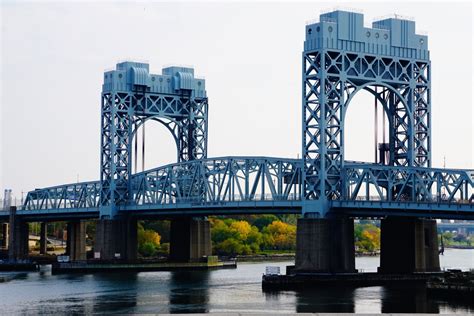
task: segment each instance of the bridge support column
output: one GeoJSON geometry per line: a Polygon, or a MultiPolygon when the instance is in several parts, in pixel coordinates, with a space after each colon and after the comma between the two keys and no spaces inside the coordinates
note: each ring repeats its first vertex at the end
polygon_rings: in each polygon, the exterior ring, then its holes
{"type": "Polygon", "coordinates": [[[206,219],[193,219],[188,218],[186,219],[176,219],[171,221],[170,234],[170,260],[181,262],[198,261],[201,257],[212,255],[210,227],[210,222],[206,219]]]}
{"type": "Polygon", "coordinates": [[[96,237],[95,241],[94,252],[100,252],[100,260],[110,260],[117,259],[129,261],[133,261],[137,259],[137,220],[133,218],[124,218],[120,219],[102,219],[97,222],[96,231],[96,237]]]}
{"type": "Polygon", "coordinates": [[[300,218],[297,223],[297,245],[295,263],[295,272],[301,272],[305,271],[312,272],[329,272],[333,273],[356,272],[355,267],[354,228],[353,220],[348,218],[327,218],[322,219],[316,218],[300,218]]]}
{"type": "Polygon", "coordinates": [[[10,209],[9,222],[9,229],[10,227],[9,236],[10,234],[8,249],[9,259],[12,261],[20,260],[28,258],[29,246],[29,227],[28,223],[21,220],[16,214],[16,207],[12,206],[10,209]]]}
{"type": "Polygon", "coordinates": [[[403,218],[389,217],[381,221],[381,255],[379,272],[384,273],[401,273],[424,272],[435,272],[440,270],[438,247],[437,225],[435,220],[426,220],[411,218],[403,218]]]}
{"type": "Polygon", "coordinates": [[[2,241],[1,245],[2,249],[7,249],[8,247],[9,241],[9,230],[8,223],[2,223],[2,241]]]}
{"type": "Polygon", "coordinates": [[[42,222],[41,224],[40,233],[40,248],[39,250],[40,254],[44,254],[43,255],[47,253],[47,224],[46,222],[42,222]]]}
{"type": "Polygon", "coordinates": [[[79,221],[72,221],[67,223],[67,237],[66,254],[70,256],[70,261],[75,261],[86,260],[86,229],[85,222],[79,221]]]}

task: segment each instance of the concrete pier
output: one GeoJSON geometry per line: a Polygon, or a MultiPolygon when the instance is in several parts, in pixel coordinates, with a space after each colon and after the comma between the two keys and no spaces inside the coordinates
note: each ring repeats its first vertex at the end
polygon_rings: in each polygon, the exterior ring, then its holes
{"type": "Polygon", "coordinates": [[[47,253],[47,224],[46,222],[42,222],[41,224],[40,233],[40,246],[39,253],[44,255],[45,254],[47,253]]]}
{"type": "Polygon", "coordinates": [[[16,214],[16,207],[12,206],[10,209],[9,222],[9,229],[10,227],[9,236],[10,234],[8,250],[9,258],[12,261],[27,259],[29,250],[29,228],[28,223],[21,220],[16,214]]]}
{"type": "Polygon", "coordinates": [[[86,252],[85,235],[86,237],[85,228],[85,222],[79,221],[71,221],[67,223],[67,235],[66,254],[70,256],[70,261],[75,261],[86,260],[86,252]]]}
{"type": "Polygon", "coordinates": [[[8,223],[2,223],[1,225],[2,229],[2,233],[1,236],[2,240],[1,243],[1,247],[2,249],[6,249],[8,248],[9,238],[9,227],[8,223]]]}
{"type": "Polygon", "coordinates": [[[425,220],[413,218],[405,218],[389,217],[381,221],[381,255],[379,272],[384,273],[401,273],[424,272],[435,272],[440,271],[438,248],[437,225],[435,220],[425,220]]]}
{"type": "Polygon", "coordinates": [[[297,246],[294,272],[321,272],[342,273],[355,272],[354,226],[352,219],[346,218],[330,218],[326,219],[306,218],[300,218],[297,223],[297,246]]]}
{"type": "Polygon", "coordinates": [[[109,260],[118,259],[126,261],[133,261],[137,259],[137,220],[133,218],[124,218],[120,219],[102,219],[97,222],[96,231],[96,236],[94,248],[94,252],[100,252],[100,259],[105,260],[109,260]]]}
{"type": "Polygon", "coordinates": [[[188,262],[197,261],[205,256],[210,256],[212,253],[210,227],[210,222],[206,219],[187,218],[185,219],[175,219],[171,221],[170,238],[170,260],[177,262],[188,262]]]}

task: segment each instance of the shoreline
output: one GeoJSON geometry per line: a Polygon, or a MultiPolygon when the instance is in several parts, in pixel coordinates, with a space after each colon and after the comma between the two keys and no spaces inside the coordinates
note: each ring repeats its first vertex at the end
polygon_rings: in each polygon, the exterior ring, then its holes
{"type": "Polygon", "coordinates": [[[461,245],[457,246],[444,246],[445,249],[465,249],[469,250],[470,249],[474,249],[474,246],[470,246],[466,245],[467,246],[461,245]]]}

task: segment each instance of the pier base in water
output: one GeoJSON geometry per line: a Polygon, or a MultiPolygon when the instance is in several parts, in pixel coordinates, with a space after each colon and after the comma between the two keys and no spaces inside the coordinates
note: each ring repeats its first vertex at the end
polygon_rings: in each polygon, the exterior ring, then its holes
{"type": "Polygon", "coordinates": [[[390,217],[381,220],[381,255],[379,272],[384,273],[402,273],[425,272],[435,272],[440,271],[438,248],[437,225],[435,220],[427,220],[412,218],[403,218],[390,217]]]}
{"type": "Polygon", "coordinates": [[[117,259],[125,261],[133,261],[137,259],[137,220],[130,218],[124,218],[122,219],[116,219],[112,220],[106,219],[98,220],[96,228],[96,235],[95,239],[94,252],[100,254],[100,260],[112,260],[117,259]]]}
{"type": "Polygon", "coordinates": [[[305,272],[356,272],[355,267],[354,230],[353,220],[348,218],[326,219],[300,218],[297,224],[297,247],[294,271],[305,272]]]}
{"type": "Polygon", "coordinates": [[[212,255],[210,227],[210,222],[206,219],[183,218],[185,219],[176,219],[171,221],[170,236],[170,261],[181,262],[188,262],[199,261],[201,258],[212,255]]]}

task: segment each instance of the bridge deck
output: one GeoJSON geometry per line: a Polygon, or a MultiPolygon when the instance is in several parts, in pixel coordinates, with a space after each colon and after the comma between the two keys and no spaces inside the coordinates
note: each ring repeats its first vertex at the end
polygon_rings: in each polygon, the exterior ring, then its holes
{"type": "MultiPolygon", "coordinates": [[[[304,176],[302,160],[268,157],[219,157],[172,164],[134,174],[131,179],[131,198],[129,203],[118,208],[119,213],[142,217],[192,215],[198,216],[236,214],[301,213],[303,208],[301,183],[304,176]]],[[[447,218],[474,219],[474,183],[472,171],[461,170],[386,166],[351,162],[346,162],[343,174],[345,184],[340,199],[329,202],[331,212],[359,217],[381,217],[389,215],[447,218]]],[[[92,181],[58,186],[30,191],[22,208],[17,212],[19,216],[55,220],[71,218],[97,218],[100,214],[100,181],[92,181]]],[[[0,218],[7,218],[7,212],[0,213],[0,218]]]]}

